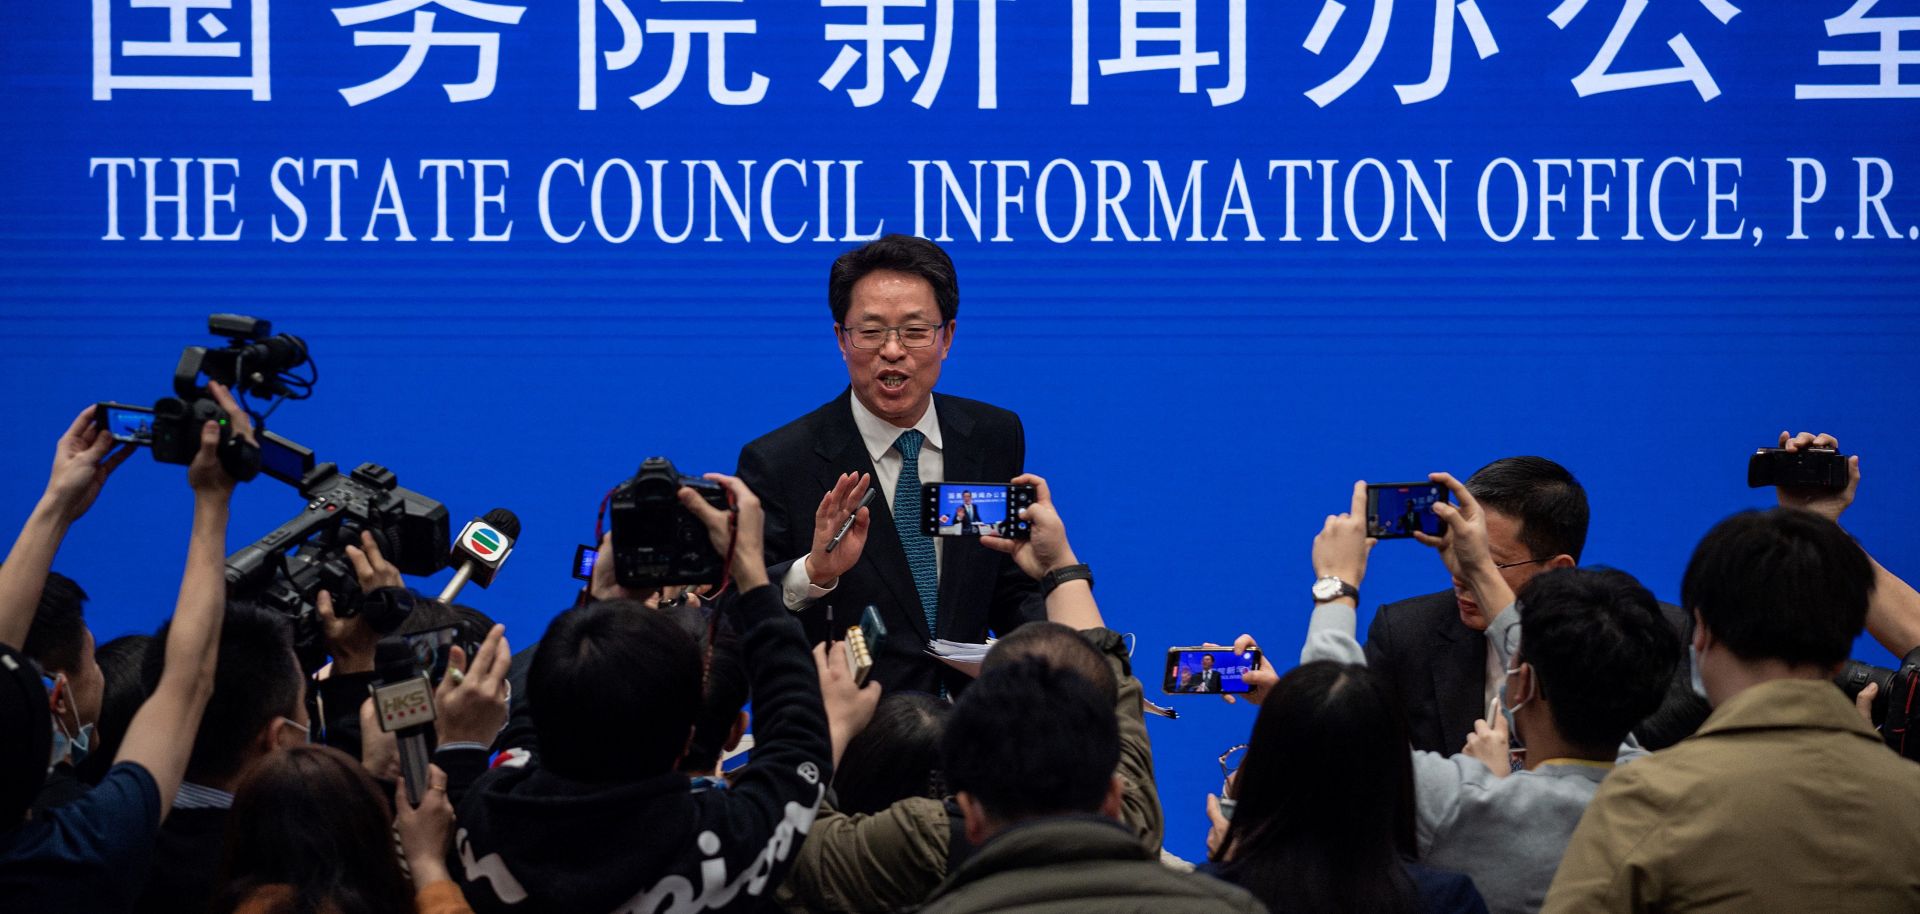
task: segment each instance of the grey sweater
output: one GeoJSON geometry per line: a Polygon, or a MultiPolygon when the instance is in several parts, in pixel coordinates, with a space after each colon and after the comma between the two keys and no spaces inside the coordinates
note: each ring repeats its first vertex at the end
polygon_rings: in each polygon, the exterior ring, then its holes
{"type": "MultiPolygon", "coordinates": [[[[1498,778],[1479,761],[1463,754],[1448,756],[1412,750],[1416,797],[1416,831],[1422,863],[1471,875],[1493,914],[1515,914],[1539,911],[1574,829],[1610,767],[1574,761],[1544,765],[1498,778]]],[[[1338,602],[1315,608],[1300,662],[1323,660],[1365,665],[1366,657],[1356,637],[1355,610],[1338,602]]],[[[1518,625],[1518,610],[1510,606],[1498,615],[1488,633],[1491,650],[1507,644],[1506,630],[1518,625]]],[[[1503,667],[1511,658],[1499,657],[1503,667]]]]}

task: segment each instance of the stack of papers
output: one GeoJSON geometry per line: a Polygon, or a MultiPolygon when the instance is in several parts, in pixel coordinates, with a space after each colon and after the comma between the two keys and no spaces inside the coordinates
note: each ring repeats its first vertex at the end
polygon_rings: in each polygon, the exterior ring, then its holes
{"type": "Polygon", "coordinates": [[[952,668],[972,676],[978,676],[979,667],[994,642],[991,638],[986,643],[973,643],[959,642],[942,639],[934,639],[928,646],[927,653],[938,658],[952,668]]]}

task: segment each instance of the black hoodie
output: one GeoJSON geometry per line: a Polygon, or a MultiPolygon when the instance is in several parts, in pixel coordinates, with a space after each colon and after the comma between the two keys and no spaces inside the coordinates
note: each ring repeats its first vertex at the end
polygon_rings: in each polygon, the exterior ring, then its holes
{"type": "Polygon", "coordinates": [[[740,639],[754,702],[756,744],[749,763],[734,775],[730,789],[694,791],[686,775],[666,772],[614,784],[574,782],[532,765],[491,770],[459,798],[451,869],[476,912],[658,912],[751,911],[761,908],[783,877],[814,818],[831,775],[830,740],[813,661],[800,626],[782,607],[777,587],[768,585],[742,594],[727,609],[740,639]]]}

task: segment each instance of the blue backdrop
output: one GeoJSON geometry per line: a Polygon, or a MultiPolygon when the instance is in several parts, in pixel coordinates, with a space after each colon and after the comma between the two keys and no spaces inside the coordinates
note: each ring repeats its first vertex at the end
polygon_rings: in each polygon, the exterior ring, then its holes
{"type": "MultiPolygon", "coordinates": [[[[1742,485],[1745,454],[1784,428],[1832,431],[1863,460],[1866,480],[1848,526],[1895,572],[1920,573],[1913,535],[1920,198],[1913,193],[1920,66],[1895,57],[1913,2],[1703,0],[1264,2],[1241,0],[627,0],[298,4],[260,0],[22,4],[0,36],[7,142],[0,145],[0,382],[6,389],[0,498],[19,519],[39,492],[53,438],[84,402],[161,397],[181,345],[203,342],[208,311],[254,312],[309,340],[323,373],[315,398],[275,414],[271,427],[344,464],[378,461],[464,519],[503,504],[525,519],[523,544],[494,588],[467,595],[527,644],[573,592],[565,568],[604,491],[652,453],[692,470],[730,470],[740,444],[835,395],[845,385],[822,288],[831,257],[878,231],[918,232],[947,241],[961,272],[964,305],[940,389],[1016,408],[1027,421],[1029,468],[1048,476],[1113,625],[1137,634],[1150,681],[1164,647],[1256,631],[1276,661],[1296,656],[1306,620],[1309,540],[1355,478],[1403,479],[1523,452],[1561,459],[1586,483],[1595,509],[1587,559],[1629,569],[1670,600],[1693,542],[1719,517],[1771,499],[1742,485]]],[[[100,637],[153,628],[171,608],[190,504],[180,469],[139,459],[122,470],[56,563],[84,584],[100,637]]],[[[1181,697],[1182,720],[1152,722],[1171,850],[1199,858],[1217,755],[1248,732],[1249,710],[1181,697]]],[[[1375,552],[1363,610],[1447,584],[1430,551],[1398,541],[1375,552]]],[[[264,479],[241,492],[230,536],[234,550],[300,510],[293,491],[264,479]]]]}

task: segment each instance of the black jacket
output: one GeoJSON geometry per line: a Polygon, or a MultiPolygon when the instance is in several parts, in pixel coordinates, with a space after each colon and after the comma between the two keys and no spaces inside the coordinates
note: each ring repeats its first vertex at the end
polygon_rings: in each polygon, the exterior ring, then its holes
{"type": "Polygon", "coordinates": [[[159,829],[147,881],[133,909],[138,914],[197,914],[207,910],[212,901],[224,850],[224,833],[230,810],[223,808],[174,809],[170,811],[159,829]]]}
{"type": "Polygon", "coordinates": [[[763,904],[789,868],[797,846],[811,827],[831,775],[830,741],[811,654],[798,625],[780,604],[777,588],[769,585],[743,594],[730,607],[755,699],[755,746],[750,763],[734,775],[730,789],[694,792],[685,774],[664,773],[613,784],[578,783],[543,770],[537,761],[524,768],[495,768],[454,798],[459,826],[448,864],[476,912],[583,912],[679,910],[750,911],[763,904]]]}
{"type": "MultiPolygon", "coordinates": [[[[1449,756],[1461,751],[1477,720],[1485,717],[1486,636],[1460,621],[1458,603],[1452,590],[1402,600],[1379,607],[1370,626],[1364,647],[1369,667],[1385,678],[1400,700],[1407,717],[1412,747],[1449,756]]],[[[1691,633],[1691,616],[1677,607],[1661,602],[1661,612],[1685,644],[1691,633]]],[[[1684,684],[1690,675],[1684,655],[1674,678],[1684,684]]]]}
{"type": "MultiPolygon", "coordinates": [[[[925,655],[928,637],[967,642],[982,642],[990,631],[1003,634],[1028,621],[1045,618],[1044,602],[1033,579],[1021,572],[1008,556],[985,549],[975,539],[945,539],[938,599],[939,631],[930,634],[889,504],[894,493],[881,491],[870,506],[871,522],[863,555],[830,595],[801,614],[811,641],[820,641],[856,623],[867,604],[877,606],[889,635],[872,673],[889,692],[904,690],[935,692],[943,684],[957,694],[967,680],[925,655]]],[[[749,443],[741,452],[737,474],[759,496],[765,509],[767,560],[776,585],[793,561],[801,559],[812,549],[813,519],[820,502],[842,473],[873,473],[873,465],[853,418],[850,388],[816,410],[749,443]]],[[[1005,482],[1022,473],[1025,434],[1017,414],[978,401],[934,394],[942,437],[946,480],[922,479],[926,482],[1005,482]]]]}

